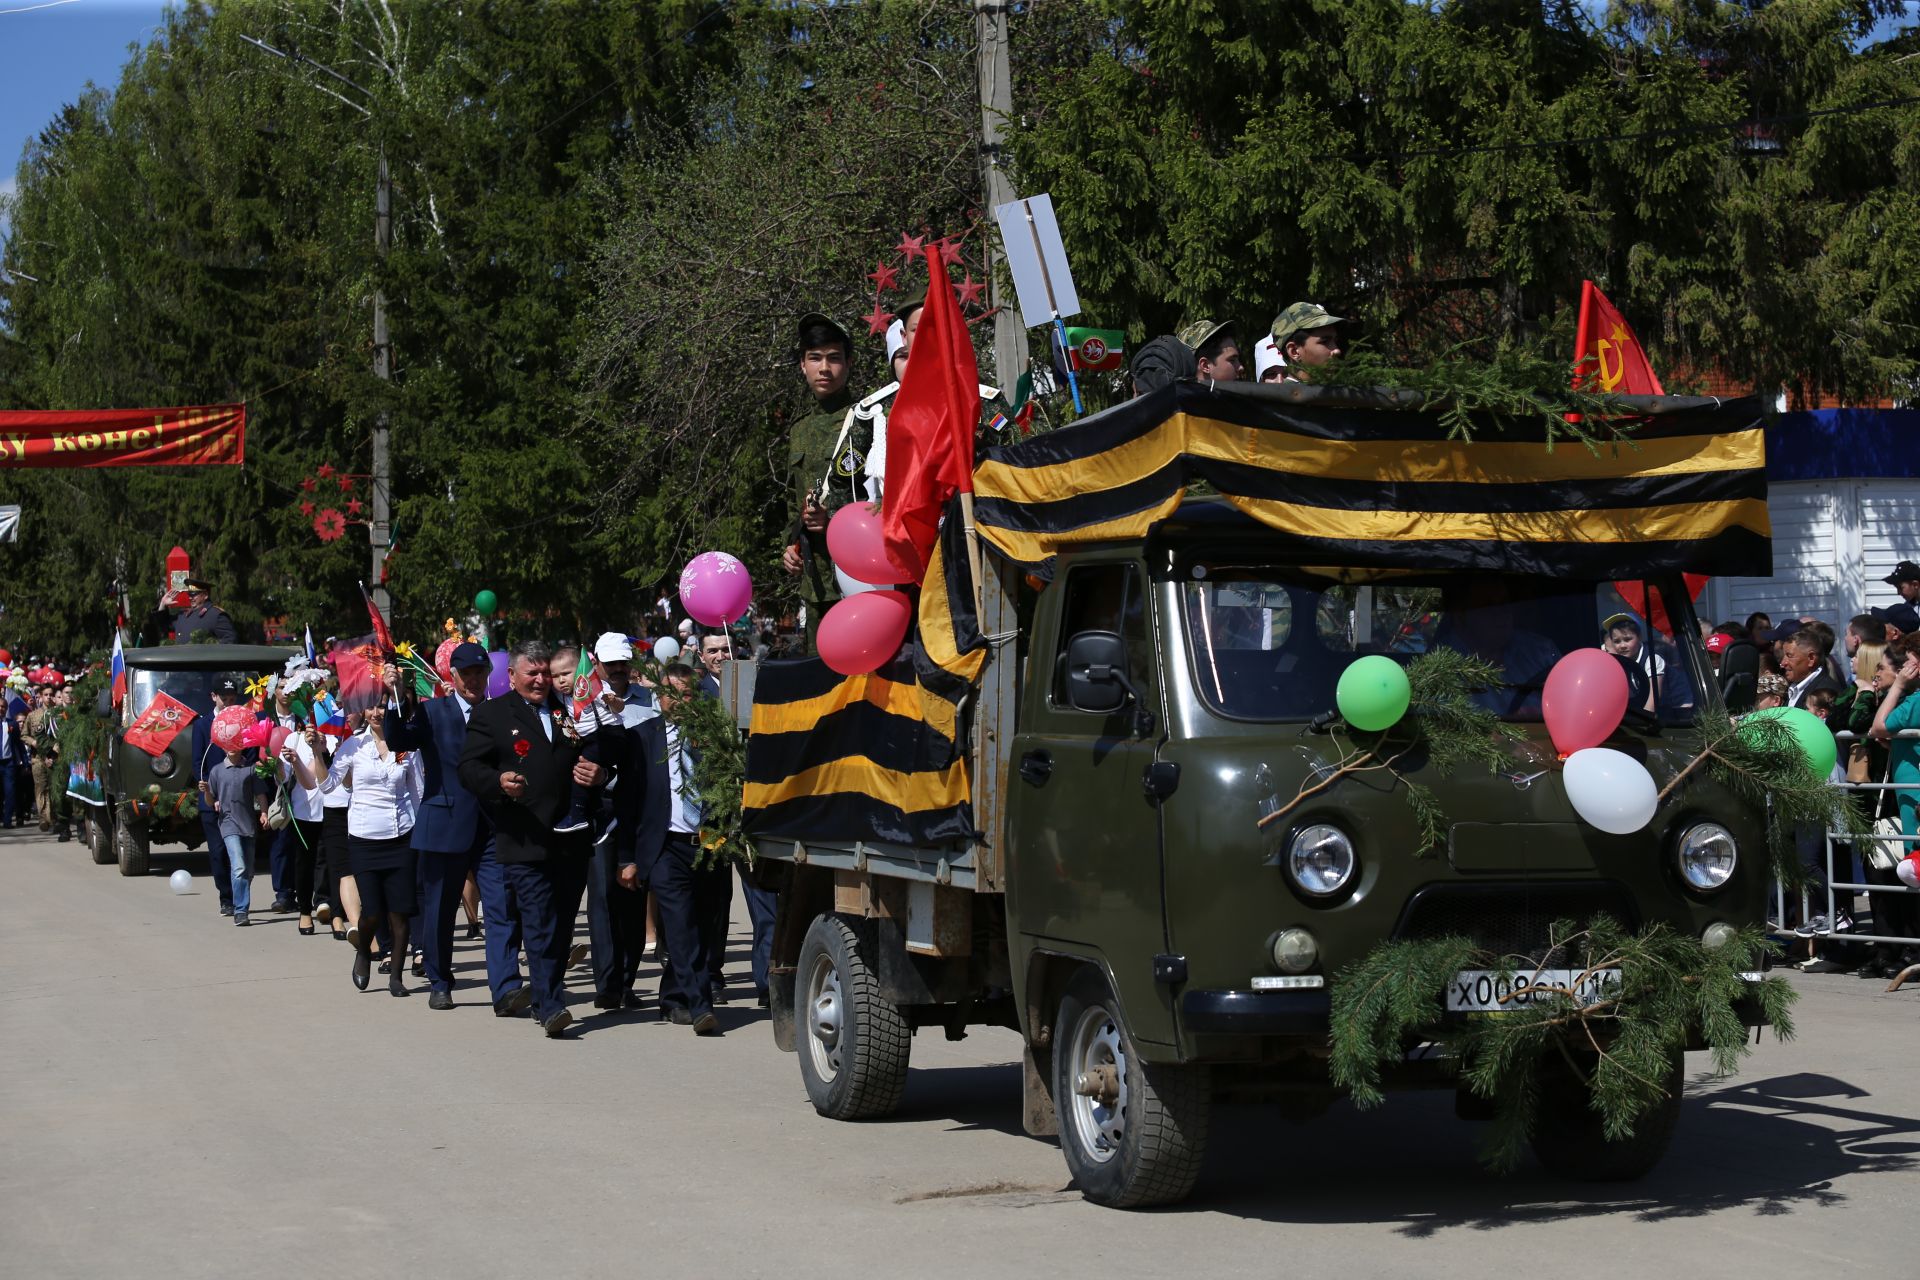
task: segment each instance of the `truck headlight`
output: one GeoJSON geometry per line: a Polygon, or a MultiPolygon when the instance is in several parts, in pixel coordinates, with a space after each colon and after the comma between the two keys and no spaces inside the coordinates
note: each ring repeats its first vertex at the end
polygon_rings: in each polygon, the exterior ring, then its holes
{"type": "Polygon", "coordinates": [[[1717,890],[1728,882],[1736,869],[1738,853],[1735,840],[1727,829],[1715,823],[1700,823],[1689,828],[1681,835],[1677,852],[1679,870],[1691,888],[1703,891],[1717,890]]]}
{"type": "Polygon", "coordinates": [[[177,767],[177,760],[171,751],[163,751],[151,759],[150,766],[154,775],[163,778],[171,776],[177,767]]]}
{"type": "Polygon", "coordinates": [[[1357,859],[1350,838],[1338,827],[1328,824],[1314,824],[1301,829],[1292,839],[1286,864],[1290,877],[1303,892],[1315,897],[1327,897],[1338,893],[1349,884],[1357,867],[1357,859]]]}

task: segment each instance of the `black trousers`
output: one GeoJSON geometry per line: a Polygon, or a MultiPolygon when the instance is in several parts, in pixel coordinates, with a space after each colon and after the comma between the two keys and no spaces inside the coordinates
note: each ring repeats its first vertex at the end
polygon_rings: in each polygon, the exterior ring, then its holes
{"type": "Polygon", "coordinates": [[[645,945],[645,890],[628,889],[618,884],[618,860],[609,837],[595,844],[588,866],[587,901],[591,961],[597,995],[608,998],[626,993],[635,981],[645,945]]]}
{"type": "Polygon", "coordinates": [[[565,988],[566,961],[572,945],[576,918],[587,873],[587,858],[577,853],[559,853],[542,862],[500,864],[505,878],[518,902],[536,1019],[544,1023],[566,1007],[565,988]]]}
{"type": "Polygon", "coordinates": [[[724,942],[724,934],[717,929],[716,906],[730,890],[730,880],[724,868],[694,869],[695,845],[690,834],[669,833],[648,884],[658,903],[666,955],[662,968],[660,1002],[663,1008],[682,1007],[697,1016],[711,1009],[715,955],[724,942]]]}
{"type": "Polygon", "coordinates": [[[293,863],[293,896],[296,908],[302,914],[311,914],[316,902],[316,889],[324,887],[323,823],[319,821],[304,821],[296,819],[282,832],[293,863]]]}

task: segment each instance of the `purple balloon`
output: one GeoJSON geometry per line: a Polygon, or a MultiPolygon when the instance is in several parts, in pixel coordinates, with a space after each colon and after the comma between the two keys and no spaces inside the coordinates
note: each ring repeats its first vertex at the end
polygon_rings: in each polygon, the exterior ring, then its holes
{"type": "Polygon", "coordinates": [[[752,584],[747,569],[741,561],[726,553],[709,551],[696,556],[686,565],[680,578],[679,594],[682,605],[695,621],[708,626],[721,626],[744,615],[752,597],[752,584]]]}
{"type": "Polygon", "coordinates": [[[494,697],[506,693],[511,687],[509,675],[510,655],[504,651],[491,651],[489,655],[491,670],[487,685],[487,696],[494,697]]]}

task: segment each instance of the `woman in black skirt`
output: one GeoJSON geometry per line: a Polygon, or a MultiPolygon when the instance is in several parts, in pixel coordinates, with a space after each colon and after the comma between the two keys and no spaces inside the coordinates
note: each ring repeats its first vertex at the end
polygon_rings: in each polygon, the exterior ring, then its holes
{"type": "MultiPolygon", "coordinates": [[[[416,912],[417,857],[408,842],[422,785],[418,754],[393,752],[384,739],[383,708],[373,708],[366,715],[367,733],[357,750],[337,752],[324,785],[330,789],[347,788],[352,798],[347,811],[347,860],[360,900],[357,942],[352,974],[355,987],[365,991],[370,979],[374,932],[384,916],[390,940],[389,954],[403,958],[407,953],[410,917],[416,912]]],[[[396,963],[389,977],[389,993],[397,997],[411,994],[404,983],[404,966],[396,963]]]]}

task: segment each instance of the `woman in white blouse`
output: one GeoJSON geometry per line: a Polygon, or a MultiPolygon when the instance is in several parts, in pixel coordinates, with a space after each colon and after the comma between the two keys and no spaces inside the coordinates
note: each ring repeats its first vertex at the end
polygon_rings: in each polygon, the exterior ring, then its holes
{"type": "MultiPolygon", "coordinates": [[[[352,795],[348,813],[348,862],[361,903],[352,976],[355,987],[366,990],[371,974],[373,936],[382,915],[386,916],[391,955],[402,958],[408,954],[409,920],[416,910],[417,857],[409,841],[423,780],[418,754],[393,751],[385,742],[382,707],[366,712],[366,737],[357,750],[338,752],[320,790],[348,789],[352,795]]],[[[389,976],[389,994],[400,997],[412,994],[404,984],[404,964],[395,964],[389,976]]]]}

